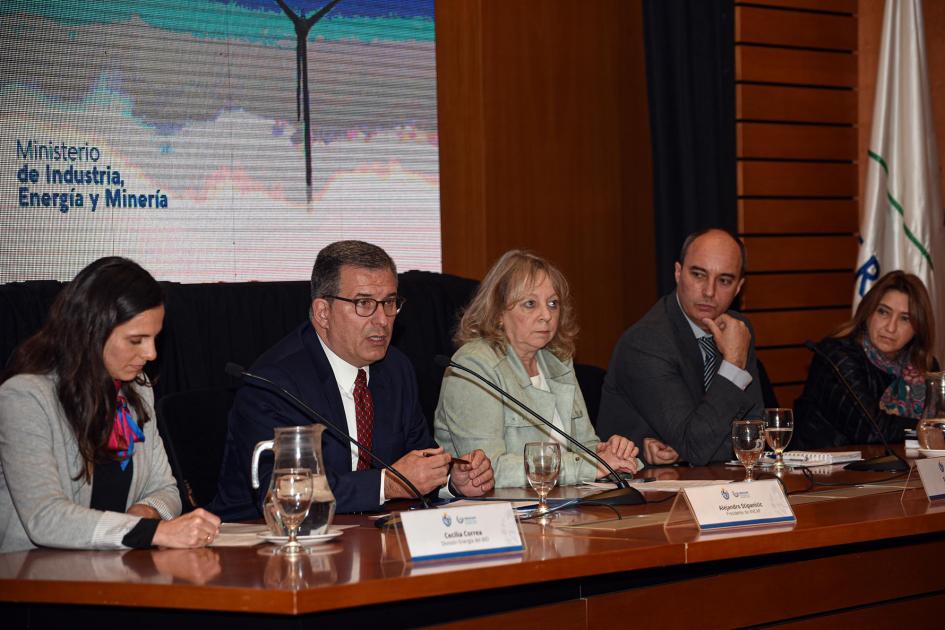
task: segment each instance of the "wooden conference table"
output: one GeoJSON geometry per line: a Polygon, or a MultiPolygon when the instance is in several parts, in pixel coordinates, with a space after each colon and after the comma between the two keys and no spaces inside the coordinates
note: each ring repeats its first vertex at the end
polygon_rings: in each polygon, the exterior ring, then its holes
{"type": "MultiPolygon", "coordinates": [[[[583,628],[615,623],[622,627],[735,627],[783,622],[798,629],[859,624],[863,627],[940,627],[945,597],[945,572],[939,567],[945,555],[945,505],[928,502],[914,475],[906,487],[906,476],[868,487],[820,486],[812,488],[803,473],[789,472],[783,476],[798,521],[795,526],[700,535],[694,525],[662,527],[674,500],[671,494],[646,493],[650,505],[619,508],[621,519],[610,508],[584,507],[565,513],[550,526],[524,522],[527,550],[522,554],[473,562],[412,565],[403,561],[397,532],[378,530],[365,516],[340,516],[336,522],[358,525],[300,563],[260,553],[261,547],[109,552],[40,550],[0,555],[0,597],[5,628],[121,624],[126,628],[168,627],[318,627],[373,623],[397,628],[441,624],[456,628],[494,626],[583,628]]],[[[744,472],[732,466],[648,470],[645,475],[673,479],[742,479],[744,472]]],[[[890,479],[890,473],[857,473],[833,469],[813,475],[819,482],[873,482],[890,479]]]]}

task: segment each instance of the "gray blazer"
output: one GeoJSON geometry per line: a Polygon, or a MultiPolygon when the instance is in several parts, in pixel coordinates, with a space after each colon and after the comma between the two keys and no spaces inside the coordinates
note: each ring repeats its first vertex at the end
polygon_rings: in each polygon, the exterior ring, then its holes
{"type": "MultiPolygon", "coordinates": [[[[492,462],[497,487],[521,487],[527,485],[524,472],[523,447],[528,442],[553,440],[552,431],[510,402],[503,402],[499,394],[470,375],[450,369],[445,374],[435,415],[435,439],[444,449],[455,456],[481,448],[492,462]]],[[[576,379],[572,362],[562,363],[548,350],[539,351],[537,359],[551,391],[545,392],[534,387],[521,361],[510,347],[506,354],[498,354],[486,341],[478,340],[465,344],[453,357],[454,361],[475,371],[498,385],[550,421],[556,408],[565,430],[593,451],[599,442],[589,421],[586,405],[576,379]]],[[[563,446],[559,485],[569,485],[595,479],[597,475],[597,464],[585,455],[569,451],[563,446]]]]}
{"type": "MultiPolygon", "coordinates": [[[[141,518],[124,513],[90,510],[91,486],[79,475],[84,465],[73,434],[58,399],[55,375],[17,375],[0,386],[0,552],[29,549],[38,546],[89,549],[123,549],[122,540],[141,518]]],[[[138,387],[152,420],[142,428],[146,440],[137,444],[133,456],[133,473],[127,504],[143,503],[155,509],[165,520],[175,517],[181,513],[180,496],[157,429],[153,405],[153,393],[150,387],[138,387]]]]}
{"type": "MultiPolygon", "coordinates": [[[[674,291],[661,299],[635,324],[624,333],[614,349],[603,387],[600,411],[597,426],[603,438],[620,433],[642,446],[644,437],[655,437],[676,449],[682,459],[696,465],[732,458],[731,422],[738,417],[762,417],[763,405],[753,341],[753,335],[746,368],[754,380],[744,391],[725,378],[715,377],[705,392],[702,379],[703,359],[697,341],[688,322],[679,305],[674,291]]],[[[745,322],[751,331],[751,324],[736,312],[729,310],[728,314],[745,322]]]]}

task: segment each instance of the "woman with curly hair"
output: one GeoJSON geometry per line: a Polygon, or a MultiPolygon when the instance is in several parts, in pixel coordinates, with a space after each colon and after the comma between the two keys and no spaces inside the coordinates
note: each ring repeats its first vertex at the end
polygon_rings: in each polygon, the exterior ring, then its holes
{"type": "MultiPolygon", "coordinates": [[[[567,280],[554,265],[531,252],[513,249],[502,256],[486,276],[463,315],[455,340],[460,347],[452,360],[488,378],[602,457],[615,471],[633,473],[642,465],[636,458],[639,449],[627,438],[617,435],[602,443],[594,432],[574,370],[573,359],[577,327],[567,280]]],[[[450,369],[444,378],[435,415],[436,441],[454,455],[481,448],[492,462],[497,487],[525,487],[523,451],[525,443],[557,440],[561,445],[562,456],[559,483],[564,486],[592,480],[608,474],[597,462],[578,450],[571,450],[563,437],[507,401],[495,391],[468,374],[450,369]]]]}

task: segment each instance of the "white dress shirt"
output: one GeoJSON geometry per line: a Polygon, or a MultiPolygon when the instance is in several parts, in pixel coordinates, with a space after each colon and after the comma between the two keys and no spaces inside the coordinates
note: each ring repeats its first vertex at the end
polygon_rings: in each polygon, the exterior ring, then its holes
{"type": "MultiPolygon", "coordinates": [[[[550,392],[550,388],[542,371],[540,366],[538,366],[538,376],[530,376],[531,383],[535,388],[546,392],[550,392]]],[[[564,430],[564,426],[556,406],[553,413],[552,424],[559,429],[564,430]]],[[[568,440],[562,435],[556,432],[552,432],[552,437],[562,445],[566,450],[569,445],[568,440]]]]}
{"type": "MultiPolygon", "coordinates": [[[[337,356],[321,338],[316,331],[316,335],[328,360],[337,384],[343,405],[349,435],[354,436],[357,440],[357,423],[353,391],[359,368],[355,367],[337,356]]],[[[351,470],[356,471],[359,458],[359,448],[355,445],[350,443],[351,461],[351,470]]],[[[386,470],[381,469],[380,498],[380,504],[385,503],[386,499],[384,490],[385,484],[386,470]]],[[[370,365],[360,368],[365,370],[368,384],[370,380],[370,365]]]]}

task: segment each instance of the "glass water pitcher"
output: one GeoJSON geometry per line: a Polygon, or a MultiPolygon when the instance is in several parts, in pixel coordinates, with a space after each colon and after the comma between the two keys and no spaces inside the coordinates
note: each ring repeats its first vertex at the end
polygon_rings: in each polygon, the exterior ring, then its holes
{"type": "MultiPolygon", "coordinates": [[[[312,505],[306,518],[302,523],[299,532],[299,536],[316,535],[327,533],[335,512],[335,499],[328,482],[322,454],[321,442],[322,432],[326,429],[322,424],[275,428],[273,440],[258,442],[254,449],[251,468],[253,489],[259,489],[258,467],[260,455],[266,450],[273,450],[273,470],[297,468],[306,468],[311,470],[314,484],[314,491],[312,505]]],[[[267,524],[272,532],[278,535],[287,535],[287,529],[282,522],[272,496],[272,481],[275,475],[271,475],[264,504],[264,516],[267,524]]]]}

